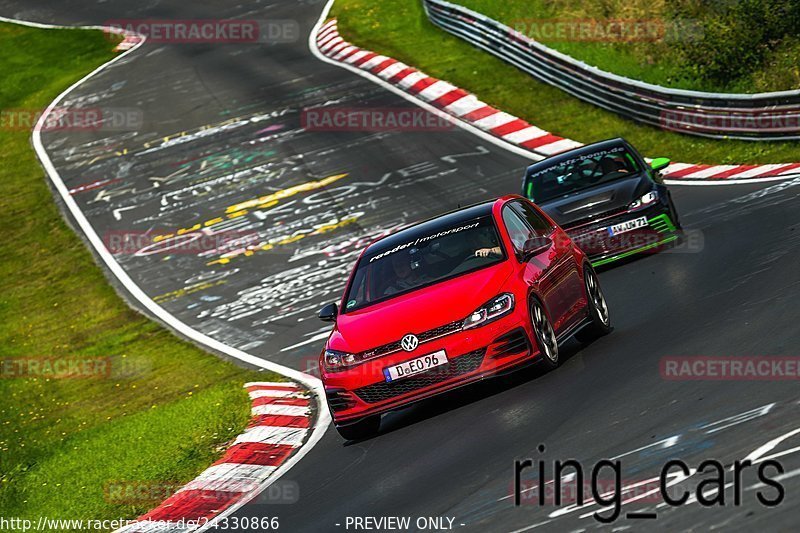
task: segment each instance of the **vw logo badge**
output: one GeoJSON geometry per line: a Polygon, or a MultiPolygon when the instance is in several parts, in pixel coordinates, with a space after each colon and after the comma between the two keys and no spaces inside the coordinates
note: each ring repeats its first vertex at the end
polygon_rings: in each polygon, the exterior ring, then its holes
{"type": "Polygon", "coordinates": [[[416,349],[419,345],[419,341],[417,337],[412,334],[408,334],[402,338],[401,343],[403,350],[410,352],[416,349]]]}

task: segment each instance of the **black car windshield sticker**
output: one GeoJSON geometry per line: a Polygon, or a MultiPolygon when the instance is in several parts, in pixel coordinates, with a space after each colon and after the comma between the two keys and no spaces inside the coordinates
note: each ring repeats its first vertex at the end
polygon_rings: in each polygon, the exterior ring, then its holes
{"type": "Polygon", "coordinates": [[[622,153],[626,152],[625,147],[620,146],[611,149],[599,151],[589,153],[572,158],[544,168],[536,172],[529,175],[529,178],[533,178],[538,177],[559,167],[564,168],[565,170],[574,165],[590,159],[593,160],[604,156],[622,153]]]}
{"type": "Polygon", "coordinates": [[[418,238],[415,240],[400,245],[376,255],[369,259],[370,264],[375,260],[387,257],[394,253],[422,243],[428,242],[444,236],[451,235],[466,230],[475,228],[480,225],[480,221],[478,221],[473,223],[453,228],[430,235],[418,238]]]}

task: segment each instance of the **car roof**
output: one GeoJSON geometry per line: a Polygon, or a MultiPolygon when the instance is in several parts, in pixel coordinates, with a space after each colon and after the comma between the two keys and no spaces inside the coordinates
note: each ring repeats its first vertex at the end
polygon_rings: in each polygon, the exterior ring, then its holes
{"type": "Polygon", "coordinates": [[[454,210],[414,224],[380,239],[369,245],[363,255],[372,255],[387,250],[414,240],[421,235],[434,234],[444,230],[456,227],[461,223],[485,216],[491,216],[494,203],[507,198],[501,198],[482,202],[454,210]]]}
{"type": "Polygon", "coordinates": [[[623,138],[618,137],[582,146],[547,158],[530,165],[527,169],[526,176],[537,169],[549,167],[578,156],[614,147],[623,146],[627,149],[629,145],[623,138]]]}

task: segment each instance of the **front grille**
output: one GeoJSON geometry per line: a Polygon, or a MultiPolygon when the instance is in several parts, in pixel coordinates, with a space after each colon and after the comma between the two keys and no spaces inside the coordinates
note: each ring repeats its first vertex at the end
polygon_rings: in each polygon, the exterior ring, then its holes
{"type": "Polygon", "coordinates": [[[625,211],[615,216],[609,216],[614,214],[602,214],[610,217],[587,223],[576,228],[571,228],[567,229],[568,234],[577,245],[590,257],[604,254],[615,249],[618,245],[608,233],[606,227],[631,219],[631,215],[625,211]]]}
{"type": "Polygon", "coordinates": [[[392,382],[380,382],[360,388],[354,391],[357,396],[367,403],[375,403],[408,393],[473,371],[480,367],[484,358],[486,349],[482,348],[454,358],[446,364],[414,377],[399,380],[392,382]]]}
{"type": "Polygon", "coordinates": [[[584,226],[572,229],[567,229],[567,231],[573,239],[579,238],[583,236],[588,235],[613,225],[633,219],[642,215],[632,214],[626,211],[616,216],[599,220],[595,222],[590,222],[584,226]]]}
{"type": "Polygon", "coordinates": [[[459,321],[452,322],[443,326],[426,331],[418,335],[417,336],[420,342],[425,342],[432,339],[453,333],[462,329],[463,320],[457,320],[459,321]]]}
{"type": "MultiPolygon", "coordinates": [[[[621,216],[626,215],[628,211],[627,206],[622,208],[618,208],[593,215],[590,219],[581,218],[571,223],[561,225],[562,229],[569,230],[576,227],[584,226],[589,227],[595,223],[599,223],[603,219],[617,215],[621,216]]],[[[579,232],[585,228],[581,228],[576,232],[579,232]]]]}
{"type": "MultiPolygon", "coordinates": [[[[458,320],[433,329],[429,330],[416,335],[420,343],[426,342],[433,339],[454,333],[462,329],[463,320],[458,320]]],[[[379,356],[398,351],[401,349],[401,340],[398,340],[357,354],[359,360],[363,360],[379,356]]]]}

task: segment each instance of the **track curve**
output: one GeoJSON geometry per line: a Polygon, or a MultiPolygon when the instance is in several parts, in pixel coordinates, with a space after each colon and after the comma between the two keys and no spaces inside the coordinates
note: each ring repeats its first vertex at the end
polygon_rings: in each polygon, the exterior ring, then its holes
{"type": "MultiPolygon", "coordinates": [[[[275,362],[303,370],[315,359],[326,331],[313,317],[318,306],[338,296],[346,272],[363,241],[383,230],[472,201],[516,190],[525,160],[464,131],[387,133],[305,131],[301,125],[301,109],[319,105],[405,108],[407,102],[342,69],[317,61],[304,41],[323,9],[321,3],[249,4],[154,2],[138,7],[117,1],[88,4],[3,0],[0,5],[2,15],[46,22],[96,24],[119,18],[246,18],[298,20],[303,38],[283,45],[161,45],[149,43],[69,96],[109,107],[142,109],[146,123],[138,132],[45,133],[42,141],[86,216],[100,235],[181,230],[209,222],[274,245],[253,255],[133,254],[123,250],[114,255],[138,285],[176,317],[217,340],[275,362]]],[[[531,369],[389,415],[378,438],[347,446],[331,431],[283,478],[297,483],[300,499],[291,505],[248,504],[237,516],[279,516],[284,531],[338,531],[348,516],[447,516],[466,531],[554,530],[602,527],[584,509],[558,514],[531,504],[514,507],[510,498],[514,459],[579,459],[589,465],[602,458],[620,457],[627,480],[649,479],[668,458],[679,457],[695,466],[706,457],[729,463],[800,427],[796,382],[670,382],[659,376],[659,360],[666,356],[798,356],[800,232],[796,218],[800,179],[780,183],[672,189],[684,225],[703,234],[702,251],[644,257],[600,274],[617,330],[590,346],[566,345],[567,361],[557,372],[542,375],[531,369]]],[[[621,518],[616,525],[633,527],[750,529],[765,521],[780,530],[797,523],[800,458],[793,452],[784,455],[786,501],[772,510],[757,503],[750,479],[743,506],[706,509],[697,503],[666,509],[647,499],[624,506],[624,511],[657,511],[656,522],[621,518]]],[[[771,453],[798,447],[797,436],[788,436],[771,453]]]]}

